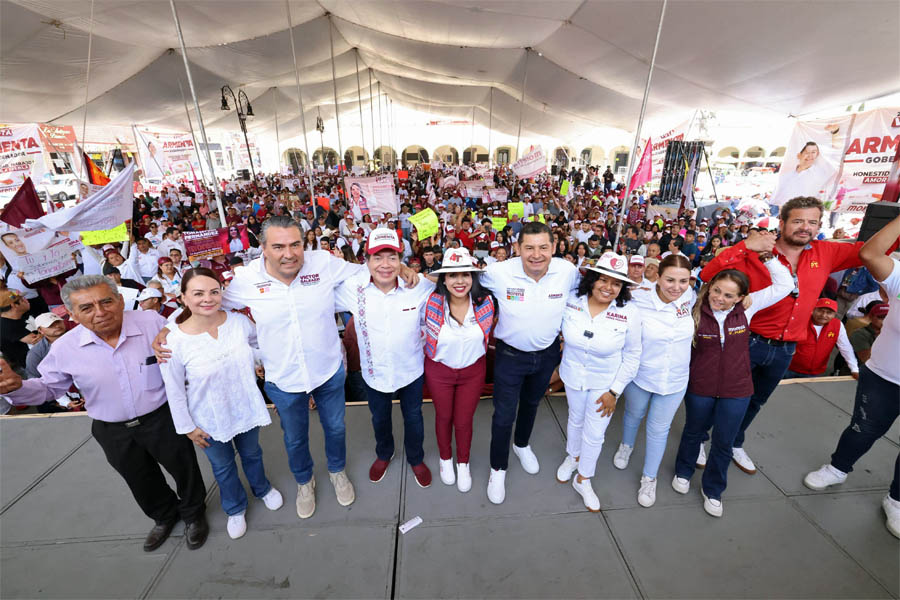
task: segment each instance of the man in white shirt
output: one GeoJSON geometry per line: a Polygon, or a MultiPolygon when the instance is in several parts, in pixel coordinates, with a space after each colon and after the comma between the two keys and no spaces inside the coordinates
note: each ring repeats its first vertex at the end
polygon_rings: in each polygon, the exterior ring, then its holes
{"type": "Polygon", "coordinates": [[[398,279],[402,266],[401,258],[402,246],[396,230],[377,228],[370,234],[366,250],[368,257],[367,270],[339,286],[335,293],[335,307],[338,312],[348,311],[353,314],[361,367],[376,440],[376,458],[369,471],[371,482],[378,482],[383,478],[395,451],[391,414],[393,396],[398,395],[404,422],[404,444],[407,460],[411,467],[418,485],[424,488],[430,485],[432,476],[424,461],[424,423],[421,409],[424,378],[424,355],[420,324],[422,311],[435,285],[424,278],[412,289],[401,287],[398,279]]]}
{"type": "Polygon", "coordinates": [[[165,236],[162,242],[157,246],[157,250],[161,256],[168,256],[171,249],[173,248],[177,248],[181,250],[183,256],[187,256],[187,252],[183,241],[180,230],[174,227],[168,227],[165,232],[165,236]]]}
{"type": "Polygon", "coordinates": [[[508,260],[489,264],[480,278],[481,285],[493,293],[498,302],[499,319],[495,332],[497,346],[494,373],[494,411],[492,423],[491,458],[491,472],[487,493],[491,503],[500,504],[505,500],[505,478],[508,465],[510,440],[513,436],[513,424],[516,424],[513,450],[527,473],[536,474],[539,470],[539,462],[528,444],[539,405],[561,356],[559,335],[566,298],[575,285],[577,273],[574,265],[562,259],[553,259],[552,232],[548,226],[539,222],[529,222],[523,226],[518,242],[519,256],[508,260]]]}

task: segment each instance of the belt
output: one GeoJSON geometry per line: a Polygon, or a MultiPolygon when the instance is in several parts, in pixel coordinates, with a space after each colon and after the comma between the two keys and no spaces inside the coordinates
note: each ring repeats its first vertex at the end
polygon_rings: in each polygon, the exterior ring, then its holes
{"type": "Polygon", "coordinates": [[[133,428],[138,426],[145,422],[149,421],[151,417],[161,410],[166,409],[168,405],[164,404],[150,412],[128,421],[120,422],[106,422],[109,424],[123,426],[126,428],[133,428]]]}
{"type": "Polygon", "coordinates": [[[511,350],[517,353],[522,354],[530,355],[535,354],[540,354],[559,348],[560,338],[561,337],[557,336],[553,343],[552,343],[546,348],[540,350],[532,351],[524,351],[517,348],[503,341],[504,340],[497,339],[497,344],[502,344],[511,350]]]}
{"type": "Polygon", "coordinates": [[[782,347],[793,342],[782,340],[776,340],[769,338],[763,336],[755,333],[751,333],[750,337],[768,345],[776,347],[782,347]]]}

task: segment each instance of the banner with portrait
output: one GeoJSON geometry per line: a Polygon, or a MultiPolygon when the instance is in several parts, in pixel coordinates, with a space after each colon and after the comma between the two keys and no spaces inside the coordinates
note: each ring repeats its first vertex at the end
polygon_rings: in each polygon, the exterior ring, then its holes
{"type": "Polygon", "coordinates": [[[529,179],[547,171],[547,159],[541,147],[537,147],[512,164],[512,168],[518,179],[529,179]]]}
{"type": "MultiPolygon", "coordinates": [[[[679,141],[684,140],[690,126],[690,120],[685,120],[674,127],[662,133],[653,135],[648,139],[652,140],[651,159],[651,180],[661,179],[663,173],[668,143],[672,141],[679,141]]],[[[643,139],[639,147],[646,148],[647,139],[643,139]]]]}
{"type": "Polygon", "coordinates": [[[49,176],[46,165],[42,138],[37,124],[11,125],[0,124],[0,202],[4,203],[12,198],[27,178],[31,178],[36,187],[40,188],[41,184],[45,182],[45,176],[49,176]]]}
{"type": "Polygon", "coordinates": [[[0,252],[13,270],[24,273],[24,278],[27,283],[32,284],[45,278],[54,276],[74,268],[76,264],[71,253],[83,247],[83,245],[46,229],[20,228],[16,229],[8,228],[0,231],[0,252]]]}
{"type": "Polygon", "coordinates": [[[484,196],[484,200],[487,204],[496,201],[503,203],[508,201],[509,190],[505,187],[493,188],[489,187],[485,187],[483,191],[484,196]]]}
{"type": "Polygon", "coordinates": [[[357,221],[361,221],[365,215],[370,215],[372,219],[376,220],[386,213],[396,215],[399,211],[399,202],[394,193],[393,177],[388,175],[369,177],[345,177],[344,182],[346,195],[349,209],[357,221]]]}
{"type": "Polygon", "coordinates": [[[143,128],[135,127],[134,132],[142,169],[141,176],[149,182],[168,182],[193,181],[195,175],[199,179],[201,175],[201,169],[190,133],[165,133],[143,128]]]}

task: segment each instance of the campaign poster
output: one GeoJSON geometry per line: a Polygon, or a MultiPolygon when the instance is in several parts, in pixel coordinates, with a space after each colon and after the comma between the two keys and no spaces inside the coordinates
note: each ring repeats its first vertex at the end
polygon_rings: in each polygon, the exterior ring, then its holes
{"type": "Polygon", "coordinates": [[[512,168],[518,179],[529,179],[547,171],[547,162],[546,157],[541,147],[538,147],[533,150],[518,160],[513,163],[512,168]]]}
{"type": "Polygon", "coordinates": [[[790,199],[798,196],[815,197],[826,203],[835,184],[849,136],[853,119],[852,114],[835,118],[796,122],[783,159],[776,188],[770,201],[772,205],[780,206],[790,199]]]}
{"type": "MultiPolygon", "coordinates": [[[[690,120],[685,120],[674,127],[660,134],[651,136],[652,143],[651,166],[651,180],[661,179],[664,168],[665,158],[669,142],[674,141],[680,141],[684,140],[690,126],[690,120]]],[[[641,147],[646,147],[647,139],[641,141],[641,147]]]]}
{"type": "Polygon", "coordinates": [[[187,260],[192,262],[198,260],[210,259],[215,256],[225,254],[224,248],[220,237],[219,230],[207,230],[184,232],[182,236],[187,254],[187,260]]]}
{"type": "Polygon", "coordinates": [[[72,253],[84,247],[83,245],[72,240],[65,238],[59,242],[46,248],[19,258],[19,270],[24,273],[24,279],[29,285],[76,268],[76,263],[72,253]]]}
{"type": "Polygon", "coordinates": [[[37,188],[49,175],[46,166],[41,135],[37,124],[13,125],[6,125],[0,124],[0,202],[4,203],[12,198],[27,178],[31,178],[37,188]]]}
{"type": "Polygon", "coordinates": [[[509,190],[504,187],[494,188],[486,187],[483,192],[484,194],[484,201],[487,203],[491,203],[497,201],[504,203],[508,201],[509,190]]]}
{"type": "Polygon", "coordinates": [[[0,251],[6,260],[14,269],[22,270],[24,257],[42,250],[52,244],[64,240],[52,231],[41,228],[8,228],[0,233],[0,251]]]}
{"type": "Polygon", "coordinates": [[[900,146],[900,108],[883,108],[856,114],[846,143],[842,162],[833,195],[826,203],[827,207],[836,212],[862,217],[868,204],[882,199],[886,184],[889,180],[892,166],[896,163],[900,146]]]}
{"type": "Polygon", "coordinates": [[[217,230],[219,234],[219,242],[224,254],[231,254],[243,251],[249,248],[249,240],[245,225],[232,225],[232,226],[220,228],[217,230]]]}
{"type": "Polygon", "coordinates": [[[163,182],[192,181],[195,175],[199,177],[201,171],[191,135],[187,133],[164,133],[136,127],[134,131],[142,168],[142,176],[145,180],[163,182]]]}
{"type": "Polygon", "coordinates": [[[344,183],[348,206],[357,221],[361,221],[364,216],[368,214],[375,221],[386,213],[397,214],[399,210],[399,202],[394,193],[393,177],[389,175],[370,177],[344,177],[344,183]]]}

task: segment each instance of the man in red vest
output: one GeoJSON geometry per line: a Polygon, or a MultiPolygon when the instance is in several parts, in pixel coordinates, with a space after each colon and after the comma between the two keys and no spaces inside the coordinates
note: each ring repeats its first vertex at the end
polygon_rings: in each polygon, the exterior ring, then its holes
{"type": "Polygon", "coordinates": [[[837,347],[850,369],[852,377],[858,380],[859,370],[855,354],[843,324],[837,317],[837,302],[827,298],[819,298],[816,303],[807,328],[807,336],[805,340],[797,342],[796,349],[785,378],[804,378],[824,375],[832,350],[837,347]]]}

